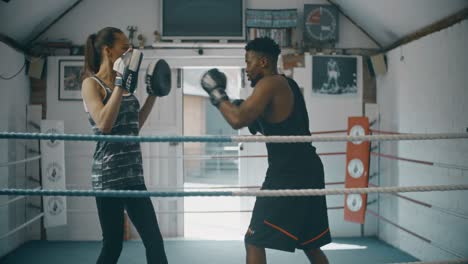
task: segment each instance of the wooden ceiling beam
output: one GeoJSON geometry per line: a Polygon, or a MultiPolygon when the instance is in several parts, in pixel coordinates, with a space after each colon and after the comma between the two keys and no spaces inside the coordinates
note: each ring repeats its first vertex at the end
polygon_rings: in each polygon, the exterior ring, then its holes
{"type": "Polygon", "coordinates": [[[55,24],[73,9],[79,4],[83,1],[82,0],[78,0],[76,1],[62,13],[48,25],[42,30],[28,41],[28,47],[32,45],[33,42],[37,39],[51,27],[55,24]]]}
{"type": "Polygon", "coordinates": [[[393,49],[406,44],[433,33],[444,29],[449,27],[455,24],[468,18],[468,8],[465,9],[427,26],[415,32],[403,37],[386,47],[382,49],[383,53],[393,49]]]}
{"type": "Polygon", "coordinates": [[[28,55],[26,50],[25,47],[12,38],[8,36],[1,33],[0,34],[0,42],[2,42],[9,46],[10,47],[26,55],[28,55]]]}

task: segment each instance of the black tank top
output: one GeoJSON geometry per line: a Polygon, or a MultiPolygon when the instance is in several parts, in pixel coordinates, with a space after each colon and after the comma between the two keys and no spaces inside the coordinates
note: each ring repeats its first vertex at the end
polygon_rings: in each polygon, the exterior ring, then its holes
{"type": "MultiPolygon", "coordinates": [[[[311,143],[266,143],[268,155],[268,163],[267,178],[279,178],[286,177],[290,180],[291,175],[301,178],[311,176],[319,158],[316,153],[315,148],[311,143]]],[[[277,123],[270,123],[260,117],[260,122],[265,136],[286,136],[290,135],[303,136],[310,136],[309,121],[307,110],[303,96],[296,82],[292,79],[284,76],[287,80],[293,94],[294,100],[293,108],[289,116],[281,122],[277,123]]]]}

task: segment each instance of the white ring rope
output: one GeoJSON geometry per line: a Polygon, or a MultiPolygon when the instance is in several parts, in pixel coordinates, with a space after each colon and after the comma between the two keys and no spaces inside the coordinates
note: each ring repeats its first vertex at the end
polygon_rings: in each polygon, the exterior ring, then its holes
{"type": "Polygon", "coordinates": [[[454,210],[448,209],[433,205],[431,205],[431,208],[437,210],[446,214],[454,216],[468,220],[468,215],[465,214],[454,210]]]}
{"type": "Polygon", "coordinates": [[[468,133],[444,133],[422,134],[408,134],[386,135],[338,136],[323,136],[319,135],[303,136],[212,136],[153,136],[141,135],[137,136],[115,135],[69,134],[45,133],[28,133],[6,132],[0,132],[0,138],[13,139],[71,140],[72,141],[95,141],[130,142],[260,142],[283,143],[316,142],[349,141],[385,141],[408,140],[425,140],[448,139],[457,139],[468,138],[468,133]]]}
{"type": "MultiPolygon", "coordinates": [[[[186,211],[176,210],[156,210],[155,213],[158,214],[210,214],[231,213],[251,213],[254,211],[250,210],[211,210],[207,211],[195,210],[186,211]]],[[[67,212],[72,213],[90,213],[97,214],[97,210],[91,210],[71,209],[67,209],[67,212]]],[[[336,207],[332,207],[332,209],[338,208],[336,207]]]]}
{"type": "Polygon", "coordinates": [[[445,168],[454,169],[464,170],[468,170],[468,166],[465,166],[453,164],[449,164],[445,163],[434,162],[434,166],[445,168]]]}
{"type": "Polygon", "coordinates": [[[17,164],[24,163],[40,159],[42,157],[39,155],[37,156],[36,156],[20,160],[8,162],[0,163],[0,167],[3,167],[17,164]]]}
{"type": "Polygon", "coordinates": [[[232,191],[234,196],[255,196],[262,197],[285,196],[319,196],[328,195],[351,194],[380,193],[416,192],[443,191],[468,190],[468,184],[464,185],[445,185],[423,186],[414,186],[392,187],[379,187],[357,188],[333,189],[319,189],[297,190],[265,190],[253,191],[249,190],[239,191],[232,191]]]}
{"type": "Polygon", "coordinates": [[[233,136],[232,139],[233,142],[260,142],[283,143],[312,142],[350,141],[384,141],[407,140],[424,140],[447,139],[455,139],[468,138],[468,133],[435,133],[433,134],[409,134],[387,135],[374,135],[352,136],[233,136]]]}
{"type": "MultiPolygon", "coordinates": [[[[214,185],[204,186],[189,186],[173,187],[169,187],[150,185],[146,185],[149,191],[176,191],[191,190],[189,191],[198,190],[230,190],[249,189],[253,189],[260,190],[261,186],[259,185],[246,186],[226,185],[218,185],[212,184],[214,185]]],[[[66,187],[68,189],[87,189],[92,187],[89,185],[67,184],[66,187]]],[[[342,183],[338,183],[340,184],[344,184],[344,182],[342,183]]]]}
{"type": "Polygon", "coordinates": [[[40,213],[40,214],[33,218],[21,225],[12,230],[7,233],[0,236],[0,241],[7,237],[28,226],[31,224],[44,216],[44,213],[40,213]]]}
{"type": "Polygon", "coordinates": [[[303,196],[319,196],[330,195],[353,194],[376,193],[416,192],[445,191],[468,190],[468,184],[464,185],[446,185],[424,186],[390,187],[351,188],[339,189],[304,189],[300,190],[296,189],[274,190],[250,190],[228,191],[215,191],[209,192],[203,191],[161,192],[147,191],[125,190],[79,190],[47,189],[38,190],[24,189],[0,189],[0,195],[25,195],[48,196],[88,196],[111,197],[183,197],[194,196],[198,197],[207,196],[213,197],[218,196],[245,196],[268,197],[303,196]]]}

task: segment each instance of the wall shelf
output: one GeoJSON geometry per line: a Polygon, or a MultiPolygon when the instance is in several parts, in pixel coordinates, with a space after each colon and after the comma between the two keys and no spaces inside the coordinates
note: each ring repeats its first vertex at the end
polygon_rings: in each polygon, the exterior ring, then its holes
{"type": "Polygon", "coordinates": [[[281,9],[277,10],[261,9],[247,9],[246,12],[247,40],[251,40],[260,37],[269,37],[277,42],[280,47],[291,47],[295,46],[295,33],[297,25],[297,9],[281,9]]]}
{"type": "Polygon", "coordinates": [[[175,49],[180,48],[184,49],[191,48],[220,48],[227,49],[243,49],[247,43],[243,42],[234,43],[226,42],[228,43],[220,42],[216,43],[212,42],[156,42],[158,43],[154,43],[150,46],[153,48],[160,48],[175,49]]]}

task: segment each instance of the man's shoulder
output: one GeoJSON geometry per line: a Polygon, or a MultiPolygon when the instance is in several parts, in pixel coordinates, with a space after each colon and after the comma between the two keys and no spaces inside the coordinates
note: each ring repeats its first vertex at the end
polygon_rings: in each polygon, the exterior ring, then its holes
{"type": "Polygon", "coordinates": [[[266,76],[259,81],[258,84],[262,86],[267,86],[271,88],[278,88],[289,85],[288,84],[288,80],[284,77],[281,75],[273,75],[269,76],[266,76]]]}

